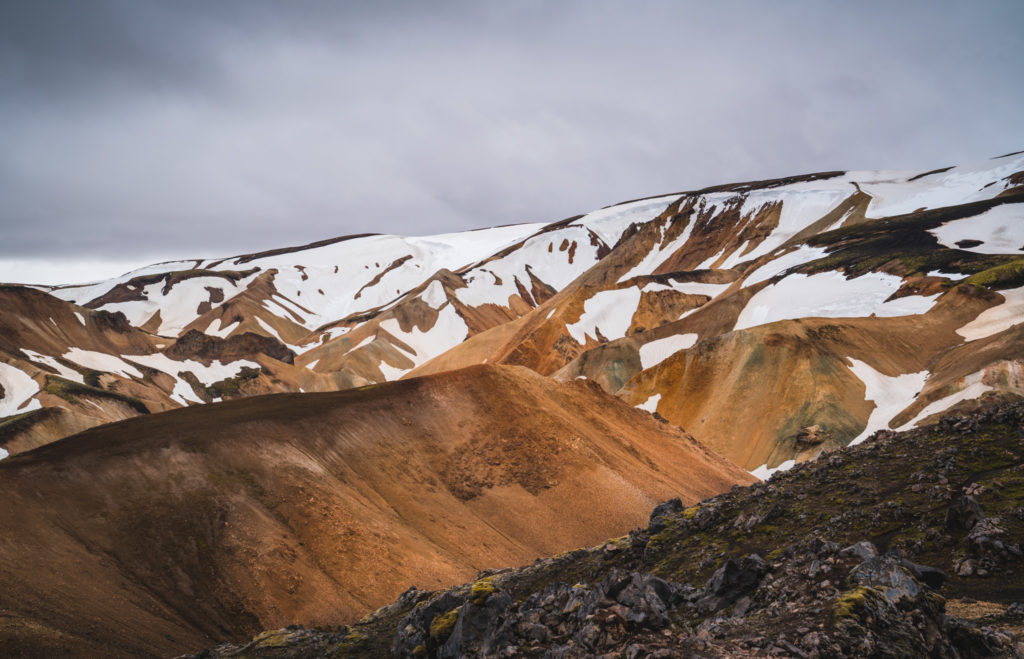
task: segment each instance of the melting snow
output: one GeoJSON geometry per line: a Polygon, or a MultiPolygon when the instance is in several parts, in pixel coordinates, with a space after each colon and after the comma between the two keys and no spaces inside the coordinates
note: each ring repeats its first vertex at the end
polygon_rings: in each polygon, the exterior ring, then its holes
{"type": "Polygon", "coordinates": [[[199,362],[189,359],[182,361],[173,360],[161,353],[146,355],[121,355],[126,359],[162,372],[172,376],[176,381],[170,398],[186,406],[188,402],[201,403],[205,402],[196,395],[191,386],[178,375],[182,372],[190,372],[203,384],[208,386],[220,381],[237,376],[243,367],[260,368],[258,363],[247,360],[240,360],[223,365],[219,360],[215,360],[208,366],[199,362]]]}
{"type": "Polygon", "coordinates": [[[782,201],[778,226],[750,253],[742,256],[743,261],[751,260],[770,253],[801,231],[826,215],[856,191],[850,184],[826,180],[817,185],[795,185],[787,187],[753,191],[747,196],[740,213],[746,215],[769,203],[782,201]]]}
{"type": "Polygon", "coordinates": [[[401,377],[411,369],[407,369],[397,368],[390,365],[383,361],[382,360],[378,367],[385,379],[385,381],[392,381],[400,379],[401,377]]]}
{"type": "Polygon", "coordinates": [[[205,334],[212,336],[216,336],[220,338],[227,338],[234,329],[238,327],[241,321],[236,321],[223,328],[220,327],[221,319],[217,317],[207,329],[205,334]]]}
{"type": "Polygon", "coordinates": [[[927,417],[950,408],[961,401],[976,399],[987,391],[992,390],[991,386],[982,383],[983,371],[979,371],[964,377],[964,388],[929,404],[910,421],[896,430],[902,431],[911,429],[919,422],[927,417]]]}
{"type": "Polygon", "coordinates": [[[316,365],[317,365],[320,360],[316,359],[308,363],[305,367],[306,369],[310,370],[314,370],[316,365]]]}
{"type": "Polygon", "coordinates": [[[934,270],[926,273],[926,276],[935,276],[947,278],[951,280],[960,280],[965,278],[969,275],[961,273],[949,273],[943,272],[939,270],[934,270]]]}
{"type": "Polygon", "coordinates": [[[125,359],[158,370],[172,376],[177,377],[179,373],[185,371],[193,373],[199,381],[205,385],[210,385],[223,380],[237,376],[243,367],[260,368],[258,363],[247,360],[240,360],[223,364],[219,360],[215,360],[208,366],[200,362],[189,359],[181,361],[174,360],[161,353],[156,353],[148,355],[121,355],[125,359]]]}
{"type": "Polygon", "coordinates": [[[48,366],[57,372],[63,378],[84,384],[84,378],[80,373],[62,364],[53,357],[42,354],[22,347],[21,352],[28,356],[31,361],[48,366]]]}
{"type": "Polygon", "coordinates": [[[850,358],[852,365],[850,369],[865,385],[865,400],[874,402],[875,406],[863,431],[851,441],[850,445],[860,444],[875,431],[888,427],[888,422],[912,403],[923,387],[929,374],[927,370],[916,373],[903,374],[896,376],[886,376],[864,362],[850,358]]]}
{"type": "Polygon", "coordinates": [[[80,312],[75,311],[74,314],[82,325],[85,326],[86,322],[84,318],[80,312]]]}
{"type": "Polygon", "coordinates": [[[874,180],[860,180],[860,188],[873,197],[866,214],[870,218],[884,217],[909,213],[921,208],[934,208],[993,198],[1006,188],[1002,186],[989,184],[1002,179],[1024,168],[1024,155],[1019,154],[975,164],[957,167],[945,172],[928,175],[914,181],[908,181],[916,172],[863,172],[847,175],[863,179],[871,176],[874,180]]]}
{"type": "Polygon", "coordinates": [[[665,211],[671,203],[679,199],[679,194],[660,197],[621,204],[594,211],[576,220],[571,224],[585,226],[598,235],[609,247],[613,247],[619,240],[624,232],[631,224],[647,222],[655,218],[665,211]]]}
{"type": "Polygon", "coordinates": [[[955,331],[968,341],[972,341],[999,333],[1013,326],[1024,322],[1024,287],[1014,289],[997,291],[1005,298],[1004,302],[981,313],[973,320],[955,331]]]}
{"type": "Polygon", "coordinates": [[[560,290],[596,263],[598,248],[590,243],[590,236],[586,228],[574,226],[569,226],[557,231],[540,234],[525,241],[522,246],[505,256],[472,269],[463,276],[468,287],[456,289],[455,295],[461,303],[471,306],[479,306],[486,304],[507,305],[511,295],[519,294],[516,279],[528,290],[532,289],[531,273],[543,282],[560,290]],[[563,241],[577,244],[570,263],[570,249],[560,250],[563,241]]]}
{"type": "Polygon", "coordinates": [[[643,371],[648,369],[667,359],[679,351],[692,347],[698,339],[698,335],[694,333],[688,333],[669,336],[646,343],[639,348],[639,354],[643,371]]]}
{"type": "Polygon", "coordinates": [[[657,246],[648,251],[637,265],[632,268],[619,278],[618,282],[622,283],[634,277],[652,274],[661,264],[688,242],[696,221],[691,218],[680,236],[672,241],[664,242],[664,230],[662,229],[662,236],[657,246]]]}
{"type": "Polygon", "coordinates": [[[422,293],[420,297],[425,303],[435,309],[439,309],[448,300],[441,282],[437,280],[433,280],[427,288],[422,293]]]}
{"type": "Polygon", "coordinates": [[[585,344],[587,334],[597,339],[597,330],[608,341],[624,337],[630,325],[632,316],[640,301],[641,291],[635,287],[600,291],[585,301],[583,314],[577,322],[566,326],[567,331],[581,345],[585,344]]]}
{"type": "Polygon", "coordinates": [[[647,292],[656,291],[671,290],[685,294],[704,295],[713,298],[729,288],[732,284],[719,284],[695,282],[677,282],[673,280],[669,280],[669,285],[652,282],[648,282],[643,285],[642,289],[647,292]]]}
{"type": "Polygon", "coordinates": [[[769,480],[771,476],[778,472],[787,470],[791,468],[795,465],[795,460],[791,459],[781,463],[776,467],[770,468],[765,464],[750,472],[754,476],[762,480],[769,480]]]}
{"type": "Polygon", "coordinates": [[[370,334],[363,339],[357,344],[348,349],[344,354],[347,354],[365,346],[373,342],[376,338],[376,334],[370,334]]]}
{"type": "Polygon", "coordinates": [[[798,249],[784,254],[761,266],[748,275],[744,282],[744,286],[749,286],[770,279],[787,270],[824,257],[827,253],[827,249],[802,245],[798,249]]]}
{"type": "Polygon", "coordinates": [[[131,365],[114,355],[92,351],[85,350],[75,347],[63,355],[64,359],[69,360],[87,368],[99,371],[114,373],[127,378],[135,377],[142,378],[143,374],[131,365]]]}
{"type": "Polygon", "coordinates": [[[989,209],[975,216],[948,222],[930,231],[944,245],[951,248],[986,254],[1004,254],[1024,252],[1024,203],[1007,203],[989,209]],[[956,242],[963,240],[981,240],[982,244],[971,247],[957,247],[956,242]]]}
{"type": "Polygon", "coordinates": [[[657,406],[661,398],[661,393],[650,396],[645,402],[634,406],[647,411],[653,414],[657,411],[657,406]]]}
{"type": "Polygon", "coordinates": [[[253,316],[257,323],[274,338],[275,338],[282,343],[285,343],[276,329],[274,328],[268,323],[258,316],[253,316]]]}
{"type": "Polygon", "coordinates": [[[42,404],[36,399],[31,399],[39,390],[39,386],[35,380],[19,369],[7,363],[0,362],[0,384],[3,388],[3,398],[0,398],[0,418],[29,411],[40,408],[42,404]]]}
{"type": "Polygon", "coordinates": [[[888,317],[921,314],[928,311],[938,296],[908,296],[886,301],[903,283],[899,277],[882,273],[869,273],[849,280],[840,272],[831,271],[812,275],[792,274],[754,294],[740,315],[734,329],[740,330],[781,320],[811,317],[867,317],[873,315],[888,317]]]}
{"type": "MultiPolygon", "coordinates": [[[[410,347],[415,353],[411,358],[417,366],[461,343],[467,338],[469,330],[463,319],[458,314],[453,306],[449,304],[440,310],[434,326],[424,332],[415,327],[408,332],[403,332],[397,320],[391,317],[381,322],[379,327],[410,347]]],[[[385,364],[381,363],[382,372],[385,364]]],[[[385,373],[389,380],[393,379],[385,373]]]]}

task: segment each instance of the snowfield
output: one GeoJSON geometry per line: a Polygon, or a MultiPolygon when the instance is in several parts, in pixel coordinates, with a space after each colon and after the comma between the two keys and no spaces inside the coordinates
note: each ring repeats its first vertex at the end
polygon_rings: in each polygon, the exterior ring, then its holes
{"type": "Polygon", "coordinates": [[[39,392],[39,386],[35,380],[19,369],[0,361],[0,384],[3,388],[3,396],[0,400],[0,418],[41,408],[40,402],[32,397],[39,392]]]}
{"type": "Polygon", "coordinates": [[[672,335],[646,343],[639,348],[639,353],[642,369],[646,370],[664,361],[679,351],[692,347],[697,341],[698,335],[693,333],[672,335]]]}
{"type": "Polygon", "coordinates": [[[974,320],[955,331],[968,341],[972,341],[994,335],[1018,324],[1024,322],[1024,287],[1020,288],[996,291],[1005,298],[1002,303],[986,310],[977,316],[974,320]]]}
{"type": "Polygon", "coordinates": [[[1007,203],[992,208],[976,216],[956,220],[946,223],[931,231],[942,244],[952,248],[987,254],[1001,254],[1024,253],[1024,203],[1007,203]],[[956,243],[964,240],[980,240],[982,245],[958,247],[956,243]]]}
{"type": "Polygon", "coordinates": [[[908,296],[886,301],[903,284],[900,278],[889,274],[872,272],[849,280],[840,272],[831,271],[812,275],[792,274],[756,293],[741,312],[734,329],[741,330],[781,320],[811,317],[867,317],[873,315],[884,317],[923,314],[929,310],[938,296],[908,296]]]}
{"type": "Polygon", "coordinates": [[[859,444],[876,431],[888,427],[891,420],[912,403],[923,387],[929,375],[928,371],[890,376],[885,375],[864,362],[850,358],[851,365],[850,371],[865,384],[865,400],[874,402],[875,406],[863,431],[851,441],[850,445],[859,444]]]}
{"type": "Polygon", "coordinates": [[[632,317],[640,301],[641,291],[635,287],[601,291],[586,300],[584,304],[584,312],[578,321],[566,326],[568,333],[581,345],[586,344],[587,336],[598,339],[598,332],[609,341],[624,337],[631,323],[632,317]]]}

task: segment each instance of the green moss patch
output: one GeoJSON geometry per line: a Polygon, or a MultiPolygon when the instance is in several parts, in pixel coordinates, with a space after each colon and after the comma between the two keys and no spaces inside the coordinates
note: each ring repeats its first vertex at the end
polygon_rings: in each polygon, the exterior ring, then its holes
{"type": "Polygon", "coordinates": [[[110,399],[122,402],[141,414],[149,414],[149,410],[142,401],[136,398],[88,384],[81,384],[55,375],[47,375],[44,388],[46,392],[73,403],[78,402],[77,398],[81,396],[110,399]]]}
{"type": "Polygon", "coordinates": [[[439,645],[444,643],[451,634],[457,621],[461,607],[457,607],[446,613],[440,614],[431,621],[430,628],[430,639],[439,645]]]}

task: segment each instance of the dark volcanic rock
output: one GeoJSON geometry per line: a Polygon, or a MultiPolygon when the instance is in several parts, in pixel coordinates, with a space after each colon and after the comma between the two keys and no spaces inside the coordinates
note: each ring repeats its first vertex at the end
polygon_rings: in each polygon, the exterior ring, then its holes
{"type": "Polygon", "coordinates": [[[768,568],[767,564],[756,553],[739,560],[728,559],[722,567],[715,572],[705,586],[704,595],[698,603],[699,607],[704,610],[713,612],[722,609],[757,587],[768,568]]]}
{"type": "Polygon", "coordinates": [[[248,332],[225,339],[206,335],[196,330],[191,330],[177,339],[175,343],[163,351],[168,357],[176,360],[195,359],[208,364],[215,359],[225,362],[252,357],[257,354],[263,354],[288,364],[294,363],[295,353],[276,339],[248,332]]]}

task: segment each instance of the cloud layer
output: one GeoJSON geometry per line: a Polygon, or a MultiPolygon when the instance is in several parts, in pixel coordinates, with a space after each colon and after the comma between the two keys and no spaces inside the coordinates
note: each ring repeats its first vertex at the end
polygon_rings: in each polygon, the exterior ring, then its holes
{"type": "Polygon", "coordinates": [[[1024,148],[1019,62],[1024,61],[1024,5],[1018,2],[719,2],[540,2],[509,0],[500,3],[164,2],[98,0],[87,3],[4,2],[0,17],[0,259],[114,260],[223,255],[366,231],[419,234],[515,222],[555,220],[620,200],[719,183],[838,168],[926,168],[977,160],[1024,148]]]}

